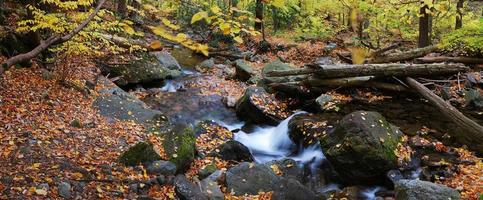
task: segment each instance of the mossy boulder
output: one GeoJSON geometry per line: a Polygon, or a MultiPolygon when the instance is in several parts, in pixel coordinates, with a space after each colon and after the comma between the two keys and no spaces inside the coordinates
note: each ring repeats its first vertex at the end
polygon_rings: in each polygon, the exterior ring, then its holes
{"type": "Polygon", "coordinates": [[[163,134],[163,147],[166,153],[169,157],[169,161],[173,162],[177,166],[178,172],[183,172],[189,167],[195,156],[195,138],[194,131],[191,127],[187,127],[183,125],[175,125],[172,130],[163,134]]]}
{"type": "Polygon", "coordinates": [[[386,172],[397,167],[397,157],[395,153],[397,146],[401,139],[402,133],[398,128],[391,124],[380,114],[376,112],[357,111],[345,116],[334,129],[326,137],[322,137],[320,141],[325,155],[338,173],[343,183],[356,184],[379,183],[384,183],[386,172]]]}
{"type": "Polygon", "coordinates": [[[126,151],[119,157],[119,161],[123,164],[127,166],[135,166],[139,164],[142,164],[152,162],[161,159],[160,155],[154,150],[153,145],[152,143],[148,142],[140,142],[135,145],[131,147],[126,151]]]}
{"type": "Polygon", "coordinates": [[[164,62],[160,61],[158,56],[153,54],[145,53],[138,53],[135,58],[131,58],[128,63],[116,64],[110,65],[102,64],[101,68],[104,74],[111,74],[109,76],[120,77],[115,83],[122,86],[123,85],[143,83],[147,83],[155,81],[160,80],[179,77],[181,74],[181,70],[175,65],[168,61],[164,62]]]}

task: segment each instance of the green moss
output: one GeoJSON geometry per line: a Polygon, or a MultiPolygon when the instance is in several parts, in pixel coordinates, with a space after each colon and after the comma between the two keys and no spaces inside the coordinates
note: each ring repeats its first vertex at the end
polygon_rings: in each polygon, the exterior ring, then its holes
{"type": "Polygon", "coordinates": [[[161,158],[156,152],[153,147],[153,144],[149,142],[140,142],[135,145],[131,147],[125,152],[120,156],[119,161],[120,162],[127,166],[135,166],[141,163],[150,162],[158,160],[162,159],[161,158]]]}
{"type": "Polygon", "coordinates": [[[201,180],[207,177],[216,171],[217,169],[216,165],[214,163],[210,163],[212,164],[208,165],[203,168],[199,170],[198,174],[198,178],[201,180]]]}
{"type": "Polygon", "coordinates": [[[166,153],[169,157],[169,160],[177,166],[178,170],[183,171],[187,169],[194,158],[195,152],[195,141],[194,130],[188,126],[179,132],[176,131],[175,127],[173,131],[166,133],[163,142],[163,146],[166,153]]]}

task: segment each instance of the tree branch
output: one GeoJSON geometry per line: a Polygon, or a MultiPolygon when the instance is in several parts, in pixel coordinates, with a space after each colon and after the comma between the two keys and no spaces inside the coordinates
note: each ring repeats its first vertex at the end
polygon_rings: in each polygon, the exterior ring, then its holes
{"type": "Polygon", "coordinates": [[[101,8],[105,1],[106,0],[100,0],[97,6],[93,12],[80,24],[66,35],[62,36],[58,35],[54,35],[43,41],[35,48],[29,52],[22,54],[17,55],[10,58],[3,62],[0,68],[0,75],[11,66],[23,61],[29,60],[36,57],[40,53],[48,48],[52,45],[60,44],[69,40],[83,29],[97,14],[101,8]]]}

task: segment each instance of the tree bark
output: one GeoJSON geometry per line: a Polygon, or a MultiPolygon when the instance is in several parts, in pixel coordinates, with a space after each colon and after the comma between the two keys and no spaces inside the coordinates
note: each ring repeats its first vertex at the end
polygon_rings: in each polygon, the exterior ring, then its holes
{"type": "Polygon", "coordinates": [[[17,55],[8,59],[4,62],[0,68],[0,75],[7,69],[11,66],[17,63],[31,59],[35,57],[43,51],[53,45],[59,44],[67,41],[81,31],[97,14],[101,8],[105,1],[106,0],[100,0],[97,6],[93,12],[80,24],[77,27],[67,34],[63,36],[58,35],[54,35],[43,41],[41,41],[40,45],[35,48],[29,52],[22,54],[17,55]]]}
{"type": "Polygon", "coordinates": [[[413,79],[408,77],[406,80],[407,84],[425,98],[433,105],[438,108],[443,115],[452,121],[458,126],[462,129],[461,133],[456,134],[454,133],[450,133],[452,137],[456,138],[460,143],[468,146],[472,150],[479,154],[483,154],[483,127],[474,121],[469,118],[465,116],[454,107],[450,103],[446,102],[423,85],[413,79]]]}
{"type": "Polygon", "coordinates": [[[483,60],[482,58],[470,57],[450,57],[442,56],[439,56],[435,57],[424,57],[418,58],[417,57],[416,62],[421,63],[432,63],[451,62],[455,63],[474,64],[483,64],[483,60]]]}
{"type": "Polygon", "coordinates": [[[463,13],[462,8],[463,10],[464,0],[458,0],[456,8],[457,10],[456,20],[455,25],[455,29],[459,29],[462,28],[462,23],[463,13]]]}
{"type": "Polygon", "coordinates": [[[430,30],[430,17],[428,13],[425,10],[430,8],[426,5],[422,6],[420,9],[419,15],[420,13],[421,17],[419,17],[419,32],[418,47],[420,48],[425,47],[430,45],[430,36],[429,38],[430,30]]]}
{"type": "Polygon", "coordinates": [[[304,68],[292,70],[280,71],[274,71],[267,73],[267,76],[273,77],[290,76],[297,75],[314,74],[314,77],[326,79],[327,78],[340,78],[349,77],[372,76],[377,77],[375,78],[397,76],[433,76],[451,74],[468,71],[470,69],[460,64],[447,64],[443,63],[435,64],[402,64],[394,63],[392,64],[376,64],[354,65],[312,65],[308,68],[304,68]]]}
{"type": "Polygon", "coordinates": [[[121,18],[125,18],[127,15],[127,0],[118,0],[117,11],[119,15],[121,18]]]}
{"type": "Polygon", "coordinates": [[[256,17],[255,26],[255,30],[260,31],[262,31],[263,21],[263,15],[264,10],[263,1],[261,0],[256,0],[255,17],[256,17]]]}
{"type": "Polygon", "coordinates": [[[384,63],[397,62],[409,60],[427,55],[428,54],[434,52],[438,50],[437,46],[429,46],[427,47],[419,48],[404,52],[398,53],[389,54],[384,56],[376,57],[368,61],[370,63],[384,63]]]}

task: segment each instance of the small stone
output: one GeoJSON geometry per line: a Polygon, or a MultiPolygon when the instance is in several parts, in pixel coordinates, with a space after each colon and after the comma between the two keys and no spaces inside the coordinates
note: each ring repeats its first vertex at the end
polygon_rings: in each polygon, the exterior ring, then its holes
{"type": "Polygon", "coordinates": [[[77,119],[75,119],[71,121],[70,125],[73,127],[78,128],[82,128],[82,123],[77,119]]]}
{"type": "Polygon", "coordinates": [[[60,196],[66,198],[70,198],[71,196],[71,185],[69,183],[65,182],[61,182],[58,186],[58,192],[60,196]]]}

